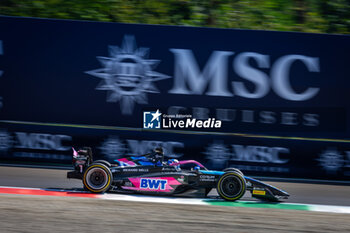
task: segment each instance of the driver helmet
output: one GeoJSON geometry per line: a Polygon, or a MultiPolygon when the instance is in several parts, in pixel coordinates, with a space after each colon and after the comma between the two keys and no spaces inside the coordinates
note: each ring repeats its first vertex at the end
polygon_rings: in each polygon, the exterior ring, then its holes
{"type": "MultiPolygon", "coordinates": [[[[169,159],[168,161],[168,165],[170,165],[170,166],[175,163],[176,163],[180,162],[176,159],[169,159]]],[[[180,169],[180,165],[175,165],[177,166],[174,166],[177,170],[180,169]]]]}
{"type": "Polygon", "coordinates": [[[179,161],[176,159],[169,159],[168,162],[169,166],[170,165],[174,163],[178,163],[179,161]]]}

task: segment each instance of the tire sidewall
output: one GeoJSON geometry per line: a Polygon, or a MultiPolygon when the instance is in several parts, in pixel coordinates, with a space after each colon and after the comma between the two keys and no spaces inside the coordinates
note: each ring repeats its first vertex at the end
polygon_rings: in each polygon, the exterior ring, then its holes
{"type": "Polygon", "coordinates": [[[92,192],[97,193],[102,193],[106,191],[110,188],[112,181],[112,174],[109,168],[103,164],[94,164],[92,165],[86,169],[86,170],[83,177],[83,183],[85,188],[92,192]],[[107,179],[107,181],[105,185],[101,188],[100,189],[96,189],[92,187],[90,187],[86,179],[87,179],[88,175],[91,170],[95,169],[98,168],[104,171],[106,175],[107,179]]]}
{"type": "Polygon", "coordinates": [[[222,171],[227,172],[233,172],[238,173],[242,176],[244,176],[243,172],[240,170],[236,168],[227,168],[222,171]]]}
{"type": "Polygon", "coordinates": [[[111,168],[111,165],[108,161],[104,160],[99,160],[95,161],[91,164],[93,165],[98,164],[102,164],[109,168],[110,166],[111,168]]]}
{"type": "Polygon", "coordinates": [[[217,191],[220,196],[224,199],[230,201],[235,201],[239,199],[245,194],[246,188],[246,182],[243,176],[239,173],[231,171],[227,172],[221,176],[217,183],[217,191]],[[230,177],[228,176],[233,176],[239,180],[242,186],[240,191],[236,196],[232,197],[230,197],[224,194],[221,188],[222,182],[225,178],[230,177]]]}

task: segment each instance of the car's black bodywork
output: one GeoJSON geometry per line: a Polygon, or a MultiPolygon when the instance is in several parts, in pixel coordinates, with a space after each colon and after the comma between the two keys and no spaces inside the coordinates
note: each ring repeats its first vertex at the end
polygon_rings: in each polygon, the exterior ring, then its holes
{"type": "Polygon", "coordinates": [[[229,168],[222,171],[212,171],[207,169],[197,161],[191,160],[180,161],[174,160],[163,161],[164,158],[162,150],[157,149],[153,152],[142,156],[128,157],[116,160],[115,165],[103,160],[93,161],[90,148],[85,148],[76,152],[73,148],[73,163],[75,170],[68,172],[67,177],[72,178],[82,179],[85,189],[95,193],[102,193],[108,191],[112,191],[122,193],[137,193],[163,195],[186,196],[206,197],[211,190],[216,188],[219,195],[225,200],[234,201],[239,199],[244,195],[246,191],[250,191],[253,197],[263,200],[272,201],[288,198],[289,194],[282,190],[265,183],[244,175],[240,170],[233,168],[229,168]]]}

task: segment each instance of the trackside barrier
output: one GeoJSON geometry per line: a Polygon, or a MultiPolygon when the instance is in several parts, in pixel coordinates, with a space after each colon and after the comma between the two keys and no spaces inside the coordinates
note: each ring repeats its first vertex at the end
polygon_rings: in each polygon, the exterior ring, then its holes
{"type": "Polygon", "coordinates": [[[71,161],[71,147],[88,145],[94,148],[95,159],[113,160],[127,155],[136,155],[146,153],[157,146],[163,146],[167,154],[178,159],[195,159],[212,169],[222,169],[231,165],[250,175],[350,180],[349,96],[350,78],[350,42],[349,36],[263,31],[107,23],[11,17],[0,16],[0,162],[35,164],[69,165],[71,161]],[[186,115],[199,120],[213,119],[222,121],[222,128],[172,128],[168,116],[186,115]],[[144,125],[151,126],[145,117],[145,113],[158,110],[162,114],[159,121],[163,127],[144,130],[144,125]]]}

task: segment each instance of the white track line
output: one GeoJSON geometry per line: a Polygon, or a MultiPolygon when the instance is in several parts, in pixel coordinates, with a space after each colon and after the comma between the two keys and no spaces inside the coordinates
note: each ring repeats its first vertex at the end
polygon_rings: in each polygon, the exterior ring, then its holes
{"type": "Polygon", "coordinates": [[[146,196],[135,195],[119,194],[105,194],[98,197],[98,198],[102,199],[113,200],[127,201],[140,202],[163,203],[170,204],[183,204],[202,205],[209,205],[208,203],[203,200],[205,199],[193,198],[186,198],[170,197],[166,197],[146,196]]]}
{"type": "MultiPolygon", "coordinates": [[[[96,195],[96,199],[111,200],[125,201],[138,202],[156,203],[173,204],[177,204],[198,205],[211,205],[207,200],[211,199],[190,198],[174,197],[152,196],[137,195],[123,194],[114,194],[108,193],[106,194],[96,195]]],[[[284,202],[277,205],[300,205],[307,206],[309,211],[323,212],[336,213],[346,214],[350,214],[350,206],[323,205],[317,204],[292,203],[286,203],[284,202]]],[[[62,192],[71,192],[88,193],[88,192],[73,190],[64,190],[66,189],[58,190],[50,190],[37,188],[19,187],[4,186],[0,186],[0,188],[7,188],[27,190],[38,190],[62,192]]],[[[256,203],[258,202],[252,201],[243,201],[246,202],[256,203]]]]}

